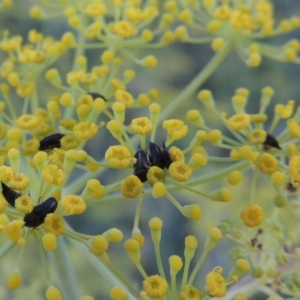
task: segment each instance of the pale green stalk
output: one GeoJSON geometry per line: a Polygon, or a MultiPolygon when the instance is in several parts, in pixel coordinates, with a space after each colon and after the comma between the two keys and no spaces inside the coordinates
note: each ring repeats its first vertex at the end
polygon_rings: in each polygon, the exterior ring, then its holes
{"type": "Polygon", "coordinates": [[[160,114],[160,120],[163,121],[173,114],[180,105],[189,98],[193,96],[193,95],[218,67],[233,47],[232,43],[228,43],[218,52],[215,55],[210,61],[199,73],[184,89],[176,98],[169,102],[169,103],[163,110],[160,114]]]}
{"type": "Polygon", "coordinates": [[[58,241],[56,250],[52,253],[48,253],[51,261],[51,265],[55,271],[56,281],[65,299],[80,299],[80,294],[78,289],[78,285],[76,281],[75,274],[72,264],[70,260],[70,257],[67,251],[67,245],[64,237],[58,237],[58,241]]]}
{"type": "MultiPolygon", "coordinates": [[[[139,293],[124,277],[121,281],[120,279],[120,275],[119,277],[106,266],[98,260],[96,256],[92,255],[87,248],[80,243],[71,239],[69,241],[80,253],[83,257],[89,261],[90,265],[94,267],[97,272],[110,283],[112,287],[114,286],[118,286],[123,287],[127,290],[128,294],[128,300],[136,300],[138,296],[139,298],[139,293]],[[135,296],[132,295],[134,294],[135,296]]],[[[69,298],[72,299],[78,299],[76,298],[69,298]]]]}

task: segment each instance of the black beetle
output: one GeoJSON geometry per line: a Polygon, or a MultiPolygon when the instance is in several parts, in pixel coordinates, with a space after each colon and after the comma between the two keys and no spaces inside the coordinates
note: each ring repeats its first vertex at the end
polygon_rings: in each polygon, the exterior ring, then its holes
{"type": "Polygon", "coordinates": [[[147,173],[150,165],[148,160],[147,153],[139,146],[137,151],[134,156],[136,159],[137,160],[133,167],[134,167],[134,175],[136,175],[142,182],[146,182],[147,180],[147,173]]]}
{"type": "Polygon", "coordinates": [[[94,100],[97,98],[101,98],[105,101],[107,101],[107,100],[102,94],[94,92],[90,92],[86,94],[90,95],[93,99],[94,100]]]}
{"type": "Polygon", "coordinates": [[[2,189],[2,193],[7,202],[12,206],[15,207],[15,200],[21,196],[21,193],[16,192],[9,187],[1,181],[2,189]]]}
{"type": "Polygon", "coordinates": [[[275,137],[268,133],[267,134],[265,141],[263,143],[264,147],[265,145],[265,150],[266,150],[270,147],[272,147],[277,148],[281,150],[281,147],[280,147],[278,142],[275,137]]]}
{"type": "Polygon", "coordinates": [[[162,149],[160,149],[158,145],[149,141],[149,148],[148,146],[149,152],[149,160],[151,165],[154,166],[160,167],[162,169],[168,169],[170,165],[172,162],[169,152],[164,142],[163,143],[162,149]]]}
{"type": "Polygon", "coordinates": [[[39,150],[43,151],[47,150],[51,150],[55,148],[60,148],[61,146],[60,140],[65,136],[64,134],[60,133],[56,133],[51,135],[50,135],[42,139],[40,142],[39,150]]]}
{"type": "Polygon", "coordinates": [[[30,228],[34,228],[44,223],[45,218],[47,214],[54,213],[58,205],[57,201],[55,198],[51,197],[49,198],[43,202],[35,206],[31,213],[26,214],[23,219],[24,223],[25,221],[25,226],[30,228]]]}

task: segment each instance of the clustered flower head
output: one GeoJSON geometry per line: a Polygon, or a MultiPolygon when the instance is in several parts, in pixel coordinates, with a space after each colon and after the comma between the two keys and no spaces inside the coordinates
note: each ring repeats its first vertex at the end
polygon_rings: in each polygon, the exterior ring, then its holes
{"type": "MultiPolygon", "coordinates": [[[[7,278],[6,286],[13,291],[26,284],[22,261],[26,260],[26,249],[32,239],[39,254],[41,267],[46,279],[44,291],[47,300],[77,299],[82,292],[78,292],[66,246],[66,240],[83,257],[110,283],[110,298],[114,300],[157,299],[203,300],[215,297],[231,297],[235,300],[247,299],[245,295],[234,292],[241,278],[248,271],[260,286],[271,290],[269,300],[274,300],[272,294],[299,296],[299,273],[288,270],[289,264],[299,260],[299,225],[288,229],[282,218],[288,214],[299,222],[299,201],[296,195],[300,179],[300,111],[294,99],[274,106],[272,120],[266,112],[274,93],[273,87],[262,88],[259,109],[255,114],[247,112],[252,100],[248,88],[238,88],[231,100],[233,111],[219,111],[211,90],[199,90],[197,97],[202,104],[201,109],[182,110],[186,115],[173,116],[172,112],[187,100],[218,66],[232,48],[249,67],[259,67],[263,55],[276,60],[299,63],[299,40],[292,39],[280,47],[274,47],[264,42],[266,38],[289,33],[300,27],[300,18],[293,17],[279,21],[275,20],[273,4],[268,0],[238,1],[191,0],[183,1],[93,0],[78,2],[62,0],[38,1],[28,9],[28,15],[37,22],[58,17],[69,28],[58,37],[48,36],[34,28],[30,29],[26,36],[16,35],[4,29],[0,42],[1,57],[0,66],[0,176],[2,191],[0,198],[0,233],[3,244],[0,248],[1,258],[14,248],[18,256],[7,278]],[[183,43],[210,43],[216,53],[208,69],[204,68],[182,93],[164,107],[157,89],[149,87],[143,92],[134,88],[132,82],[138,79],[140,68],[134,69],[129,65],[155,68],[158,62],[150,49],[166,47],[177,40],[183,43]],[[144,227],[146,211],[142,205],[148,200],[159,214],[165,198],[177,209],[172,212],[206,232],[206,239],[200,246],[195,234],[185,237],[183,255],[168,253],[168,265],[160,247],[169,242],[161,233],[165,220],[148,216],[150,234],[144,227]],[[131,205],[136,201],[131,233],[117,229],[119,216],[112,220],[116,227],[103,229],[101,206],[108,205],[122,214],[121,205],[131,205]],[[229,265],[219,266],[214,263],[208,271],[203,265],[225,236],[237,243],[238,247],[232,248],[229,255],[233,262],[232,270],[224,271],[229,265]],[[112,244],[123,241],[126,234],[125,251],[142,277],[132,280],[117,268],[112,244]],[[221,221],[208,207],[209,202],[221,208],[229,205],[236,190],[247,182],[247,191],[242,192],[234,215],[221,221]],[[97,214],[97,233],[89,234],[71,228],[65,217],[71,216],[78,221],[78,227],[86,220],[91,207],[97,214]],[[65,272],[55,280],[52,271],[55,259],[49,263],[48,252],[60,253],[65,272]],[[153,245],[157,271],[151,274],[143,266],[143,256],[149,254],[150,235],[153,245]],[[273,202],[266,204],[260,196],[259,180],[264,180],[273,193],[273,202]],[[90,146],[101,141],[101,157],[94,157],[90,146]],[[214,115],[222,125],[217,128],[207,125],[207,119],[214,115]],[[209,214],[214,224],[207,229],[207,224],[201,223],[203,214],[209,214]],[[211,148],[225,150],[223,157],[216,157],[211,154],[211,148]],[[217,174],[208,171],[213,163],[223,164],[217,174]],[[71,60],[71,53],[73,57],[73,66],[62,67],[59,62],[71,60]],[[62,288],[64,279],[71,287],[62,288]],[[96,53],[92,60],[89,51],[96,53]]],[[[1,0],[0,13],[14,9],[13,0],[1,0]]],[[[93,296],[85,295],[80,300],[93,300],[93,296]]]]}

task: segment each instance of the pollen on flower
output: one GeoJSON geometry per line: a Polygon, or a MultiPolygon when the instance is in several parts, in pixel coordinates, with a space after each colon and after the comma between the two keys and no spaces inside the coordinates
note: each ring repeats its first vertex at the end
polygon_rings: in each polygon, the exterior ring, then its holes
{"type": "Polygon", "coordinates": [[[114,300],[126,300],[128,299],[128,295],[126,291],[123,288],[116,286],[114,287],[110,290],[110,297],[114,300]]]}
{"type": "Polygon", "coordinates": [[[200,290],[192,286],[188,285],[186,285],[181,291],[179,295],[180,296],[180,300],[200,300],[202,299],[200,290]]]}
{"type": "Polygon", "coordinates": [[[65,229],[65,225],[62,217],[59,215],[53,213],[49,213],[46,217],[43,224],[45,231],[49,233],[56,235],[54,236],[60,236],[58,235],[62,234],[65,229]]]}
{"type": "Polygon", "coordinates": [[[201,218],[202,214],[202,210],[200,206],[196,204],[192,205],[187,205],[182,208],[182,214],[188,218],[192,219],[193,220],[199,220],[201,218]]]}
{"type": "Polygon", "coordinates": [[[62,185],[65,181],[65,178],[63,170],[59,169],[56,165],[48,165],[43,168],[42,175],[43,178],[47,183],[52,184],[58,186],[62,185]]]}
{"type": "Polygon", "coordinates": [[[129,108],[133,106],[134,100],[132,95],[126,91],[119,89],[115,92],[115,97],[116,101],[121,102],[127,107],[125,108],[129,108]]]}
{"type": "Polygon", "coordinates": [[[190,168],[182,162],[180,161],[176,161],[172,163],[171,164],[169,168],[169,173],[171,177],[177,181],[181,182],[185,182],[189,180],[191,178],[192,174],[192,169],[190,168]]]}
{"type": "Polygon", "coordinates": [[[73,127],[74,136],[80,140],[88,140],[90,139],[97,133],[98,129],[97,125],[91,122],[85,121],[87,122],[81,122],[77,124],[73,127]]]}
{"type": "Polygon", "coordinates": [[[143,282],[143,286],[144,290],[146,293],[150,298],[160,298],[164,297],[167,293],[168,289],[168,284],[166,280],[160,276],[158,275],[152,275],[154,276],[150,276],[145,280],[143,282]]]}
{"type": "Polygon", "coordinates": [[[22,230],[23,227],[25,222],[22,220],[14,220],[10,222],[9,222],[5,228],[4,227],[3,232],[7,234],[10,240],[11,239],[13,241],[17,241],[21,238],[22,238],[23,233],[22,230]]]}
{"type": "MultiPolygon", "coordinates": [[[[161,198],[165,196],[166,191],[166,187],[164,183],[162,182],[157,182],[153,185],[152,192],[153,197],[157,199],[157,198],[161,198]]],[[[148,177],[148,174],[147,175],[148,177]]]]}
{"type": "Polygon", "coordinates": [[[31,197],[26,195],[23,195],[21,196],[15,200],[15,207],[17,210],[26,214],[31,212],[32,211],[34,207],[34,203],[32,198],[31,197]]]}
{"type": "Polygon", "coordinates": [[[44,249],[48,251],[54,251],[57,247],[57,239],[56,235],[55,235],[51,233],[47,233],[43,235],[42,241],[44,249]]]}
{"type": "Polygon", "coordinates": [[[26,82],[21,84],[20,84],[17,89],[17,94],[21,97],[25,97],[29,96],[34,92],[36,88],[34,83],[32,82],[26,82]]]}
{"type": "Polygon", "coordinates": [[[212,43],[211,46],[212,49],[216,52],[221,51],[225,44],[225,40],[224,39],[219,37],[220,38],[215,38],[212,43]]]}
{"type": "Polygon", "coordinates": [[[84,212],[86,209],[86,205],[84,201],[81,197],[74,195],[68,195],[64,197],[63,197],[60,202],[63,209],[70,215],[80,214],[84,212]]]}
{"type": "Polygon", "coordinates": [[[278,163],[276,158],[272,155],[268,153],[263,153],[258,160],[257,165],[261,172],[265,174],[269,175],[273,173],[277,170],[277,167],[278,163]]]}
{"type": "Polygon", "coordinates": [[[7,287],[11,290],[17,290],[20,286],[22,282],[22,278],[21,274],[19,270],[15,270],[8,278],[7,283],[7,287]]]}
{"type": "Polygon", "coordinates": [[[170,120],[165,120],[163,123],[163,127],[166,131],[167,130],[168,135],[168,139],[171,141],[178,140],[186,136],[188,129],[186,125],[184,125],[184,122],[180,120],[176,119],[172,119],[170,120]]]}
{"type": "Polygon", "coordinates": [[[0,166],[0,176],[1,180],[6,182],[14,177],[14,173],[11,167],[8,167],[4,165],[2,166],[0,166]]]}
{"type": "Polygon", "coordinates": [[[30,139],[24,144],[22,150],[24,155],[32,155],[38,152],[38,151],[40,144],[38,140],[36,139],[30,139]]]}
{"type": "Polygon", "coordinates": [[[51,286],[46,290],[45,295],[46,299],[49,300],[63,300],[62,294],[61,293],[59,289],[54,287],[55,286],[51,286]]]}
{"type": "Polygon", "coordinates": [[[134,175],[130,175],[123,180],[121,184],[121,192],[124,197],[129,198],[135,198],[140,194],[143,189],[143,185],[141,181],[138,177],[134,175]]]}
{"type": "Polygon", "coordinates": [[[255,204],[251,204],[241,212],[240,216],[244,224],[248,227],[254,227],[258,226],[262,223],[264,218],[264,214],[263,210],[259,205],[255,204]]]}
{"type": "Polygon", "coordinates": [[[274,172],[271,176],[272,180],[272,181],[274,185],[280,187],[278,186],[283,186],[287,180],[286,179],[285,175],[281,172],[279,171],[274,172]]]}
{"type": "Polygon", "coordinates": [[[169,261],[170,269],[173,271],[171,272],[178,273],[180,271],[183,265],[183,263],[181,257],[180,257],[176,255],[173,255],[169,257],[169,261]]]}
{"type": "Polygon", "coordinates": [[[103,235],[109,243],[110,242],[118,242],[122,241],[123,237],[123,233],[118,229],[116,228],[112,228],[107,231],[103,233],[103,235]]]}
{"type": "Polygon", "coordinates": [[[151,55],[147,56],[145,59],[144,57],[143,63],[146,67],[153,68],[155,68],[157,64],[157,61],[155,57],[151,55]]]}
{"type": "Polygon", "coordinates": [[[206,284],[208,291],[208,293],[212,296],[218,297],[222,297],[226,295],[226,285],[225,281],[223,277],[220,273],[216,271],[211,271],[213,272],[209,272],[206,276],[206,284]]]}
{"type": "Polygon", "coordinates": [[[246,128],[250,125],[251,120],[249,115],[247,114],[237,114],[228,119],[228,125],[230,129],[234,130],[239,131],[246,128]]]}
{"type": "Polygon", "coordinates": [[[275,107],[275,113],[279,115],[281,117],[279,118],[285,119],[290,118],[292,113],[293,113],[293,110],[295,102],[294,100],[289,100],[287,104],[288,105],[278,104],[275,107]]]}
{"type": "Polygon", "coordinates": [[[89,251],[94,254],[100,254],[104,252],[108,249],[109,245],[109,244],[105,237],[101,235],[98,235],[89,240],[89,251]]]}
{"type": "Polygon", "coordinates": [[[132,157],[130,151],[125,147],[121,145],[117,145],[115,146],[110,146],[106,152],[105,154],[105,158],[109,163],[111,165],[114,167],[119,168],[124,168],[130,164],[132,157]]]}
{"type": "Polygon", "coordinates": [[[26,174],[20,173],[19,174],[12,176],[14,177],[10,179],[8,183],[11,188],[12,189],[20,191],[24,190],[29,186],[30,182],[30,178],[25,175],[26,174]]]}
{"type": "Polygon", "coordinates": [[[142,117],[138,118],[132,119],[131,124],[131,129],[133,133],[141,135],[147,135],[150,133],[151,133],[153,127],[151,121],[146,117],[142,117]]]}
{"type": "Polygon", "coordinates": [[[236,170],[235,170],[231,172],[230,172],[227,178],[228,183],[234,186],[238,185],[241,182],[242,178],[242,173],[240,171],[236,170]]]}
{"type": "Polygon", "coordinates": [[[26,114],[24,115],[23,115],[16,120],[16,126],[17,126],[21,129],[27,130],[31,130],[37,128],[40,124],[40,120],[37,116],[33,115],[26,114]]]}
{"type": "Polygon", "coordinates": [[[129,38],[133,37],[137,35],[137,28],[132,24],[128,22],[124,21],[120,21],[113,24],[112,23],[111,29],[113,33],[124,38],[129,38]]]}
{"type": "Polygon", "coordinates": [[[105,5],[103,4],[97,3],[93,3],[95,4],[91,4],[86,8],[85,13],[87,16],[92,17],[97,17],[101,16],[106,13],[107,9],[105,5]]]}
{"type": "Polygon", "coordinates": [[[211,192],[209,195],[210,199],[214,201],[221,202],[230,202],[232,197],[232,195],[229,189],[228,188],[225,188],[217,190],[211,192]]]}
{"type": "Polygon", "coordinates": [[[261,129],[254,129],[247,134],[247,138],[250,143],[254,145],[259,145],[264,143],[266,139],[267,135],[266,131],[261,129]]]}
{"type": "Polygon", "coordinates": [[[150,185],[154,185],[156,183],[161,182],[161,183],[165,182],[165,172],[160,168],[156,166],[153,166],[149,168],[147,174],[147,179],[150,185]]]}

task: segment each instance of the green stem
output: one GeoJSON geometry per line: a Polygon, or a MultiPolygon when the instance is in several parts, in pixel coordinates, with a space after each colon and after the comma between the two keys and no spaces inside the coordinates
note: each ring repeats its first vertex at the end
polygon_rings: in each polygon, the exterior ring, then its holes
{"type": "Polygon", "coordinates": [[[188,284],[191,285],[192,285],[196,275],[203,263],[206,257],[210,251],[211,250],[207,250],[202,253],[200,258],[191,274],[190,279],[189,277],[188,284]]]}
{"type": "MultiPolygon", "coordinates": [[[[79,251],[82,256],[84,256],[100,275],[104,277],[112,286],[119,286],[123,287],[128,290],[128,299],[130,300],[134,300],[138,298],[139,297],[139,293],[130,283],[129,284],[125,278],[121,279],[120,276],[116,276],[116,275],[112,269],[112,268],[105,265],[97,259],[97,257],[91,254],[87,248],[77,241],[71,240],[68,241],[79,251]],[[135,296],[131,295],[134,294],[135,296]]],[[[79,297],[77,298],[66,298],[69,299],[79,299],[79,297]]]]}
{"type": "Polygon", "coordinates": [[[65,299],[79,299],[80,295],[74,274],[74,270],[70,261],[70,257],[67,252],[67,245],[64,237],[58,237],[58,245],[54,253],[50,253],[51,264],[54,268],[56,277],[56,281],[65,299]]]}
{"type": "Polygon", "coordinates": [[[193,95],[198,88],[204,83],[217,68],[221,63],[233,47],[232,43],[229,43],[223,47],[224,48],[215,54],[215,55],[207,65],[200,72],[186,87],[183,91],[164,108],[160,115],[160,119],[161,121],[165,120],[169,116],[173,114],[181,104],[193,95]]]}

